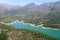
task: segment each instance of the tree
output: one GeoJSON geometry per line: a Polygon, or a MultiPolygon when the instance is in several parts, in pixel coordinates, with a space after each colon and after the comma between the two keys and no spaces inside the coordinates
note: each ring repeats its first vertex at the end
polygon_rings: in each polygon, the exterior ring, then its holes
{"type": "Polygon", "coordinates": [[[8,36],[7,35],[3,30],[0,35],[0,40],[8,40],[8,36]]]}

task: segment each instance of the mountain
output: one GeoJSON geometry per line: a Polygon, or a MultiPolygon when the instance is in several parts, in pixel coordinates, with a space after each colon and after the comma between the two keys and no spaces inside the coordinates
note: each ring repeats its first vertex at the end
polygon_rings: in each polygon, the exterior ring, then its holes
{"type": "Polygon", "coordinates": [[[53,17],[55,15],[55,16],[59,16],[60,19],[60,7],[59,6],[60,6],[60,1],[57,2],[46,3],[38,5],[34,3],[30,3],[24,6],[15,6],[15,5],[2,4],[2,3],[0,3],[0,16],[2,14],[2,15],[21,16],[25,18],[28,16],[34,19],[34,18],[43,18],[43,19],[45,18],[46,19],[49,18],[50,15],[52,15],[51,18],[53,18],[53,17]],[[52,15],[53,14],[53,15],[52,15]],[[58,14],[58,15],[57,15],[58,14]]]}
{"type": "Polygon", "coordinates": [[[0,14],[4,14],[11,10],[15,10],[21,8],[21,6],[9,5],[4,3],[0,3],[0,14]]]}
{"type": "Polygon", "coordinates": [[[42,15],[45,14],[43,15],[50,13],[52,10],[52,12],[57,11],[57,12],[60,11],[60,6],[59,8],[60,4],[60,1],[58,2],[46,3],[39,5],[34,4],[36,3],[30,3],[26,5],[21,7],[21,8],[10,10],[11,14],[33,14],[33,13],[42,15]],[[11,11],[12,11],[12,12],[11,13],[11,11]],[[12,13],[13,12],[15,13],[12,13]]]}
{"type": "Polygon", "coordinates": [[[9,5],[4,3],[0,3],[0,8],[3,9],[7,10],[16,9],[21,8],[21,6],[9,5]]]}
{"type": "MultiPolygon", "coordinates": [[[[30,3],[24,6],[14,6],[14,5],[2,4],[2,3],[0,3],[0,11],[4,11],[6,10],[12,13],[11,14],[14,14],[15,13],[15,14],[21,14],[21,13],[35,13],[36,12],[37,13],[38,12],[40,14],[42,13],[42,14],[46,14],[49,13],[50,11],[59,11],[60,10],[60,7],[59,6],[60,6],[60,1],[59,2],[52,2],[52,3],[44,3],[45,4],[37,5],[35,3],[30,3]],[[13,13],[13,12],[15,12],[13,13]],[[12,12],[11,11],[12,11],[12,12]]],[[[9,13],[8,13],[9,14],[9,13]]]]}

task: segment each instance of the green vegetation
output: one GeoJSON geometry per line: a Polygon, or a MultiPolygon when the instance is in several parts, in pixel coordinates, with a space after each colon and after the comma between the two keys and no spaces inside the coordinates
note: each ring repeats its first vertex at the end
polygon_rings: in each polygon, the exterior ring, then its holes
{"type": "Polygon", "coordinates": [[[3,30],[0,35],[0,40],[8,40],[8,36],[3,30]]]}
{"type": "Polygon", "coordinates": [[[57,21],[53,20],[51,20],[46,22],[45,22],[43,26],[45,27],[56,28],[60,29],[60,25],[59,23],[58,25],[59,21],[55,20],[57,21]],[[57,23],[57,22],[58,22],[58,23],[57,23]]]}
{"type": "Polygon", "coordinates": [[[45,28],[46,27],[55,28],[59,28],[60,30],[60,16],[57,15],[59,14],[54,13],[56,14],[51,13],[46,17],[48,18],[41,18],[36,15],[35,17],[35,14],[29,14],[28,16],[28,14],[24,16],[6,16],[8,15],[2,16],[1,14],[0,21],[1,22],[9,23],[12,22],[16,20],[21,20],[19,21],[24,20],[25,23],[31,23],[36,25],[40,25],[40,24],[44,23],[45,28]]]}
{"type": "Polygon", "coordinates": [[[38,14],[34,13],[36,14],[32,13],[25,14],[17,15],[7,15],[9,16],[5,15],[0,15],[0,22],[3,22],[8,23],[12,22],[16,20],[20,20],[21,21],[22,20],[26,23],[31,23],[36,25],[40,25],[40,24],[44,23],[45,28],[46,27],[55,28],[59,28],[60,30],[60,12],[51,12],[49,13],[44,16],[42,16],[43,14],[40,15],[38,12],[38,14]]]}
{"type": "Polygon", "coordinates": [[[0,28],[1,28],[6,32],[10,32],[15,30],[19,30],[19,29],[9,26],[4,25],[0,23],[0,28]]]}
{"type": "Polygon", "coordinates": [[[48,18],[49,20],[44,23],[44,26],[47,27],[55,28],[59,28],[60,30],[60,12],[50,12],[52,13],[48,14],[48,18]]]}

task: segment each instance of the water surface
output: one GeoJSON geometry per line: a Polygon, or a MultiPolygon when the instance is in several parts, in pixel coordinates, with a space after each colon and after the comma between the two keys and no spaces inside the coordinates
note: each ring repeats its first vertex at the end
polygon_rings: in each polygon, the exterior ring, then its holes
{"type": "Polygon", "coordinates": [[[48,29],[43,29],[42,26],[37,27],[33,26],[32,26],[29,24],[25,24],[21,22],[16,22],[12,24],[9,25],[16,27],[14,28],[21,28],[19,29],[25,28],[31,30],[35,30],[41,32],[42,32],[51,36],[53,36],[57,38],[60,38],[60,30],[48,29]]]}

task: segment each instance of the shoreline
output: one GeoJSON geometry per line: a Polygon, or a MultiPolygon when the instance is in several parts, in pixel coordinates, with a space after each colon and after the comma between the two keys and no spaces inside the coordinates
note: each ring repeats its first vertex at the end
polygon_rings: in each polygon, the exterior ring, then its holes
{"type": "Polygon", "coordinates": [[[45,27],[41,27],[44,29],[49,29],[56,30],[60,30],[60,29],[53,28],[45,27]]]}
{"type": "Polygon", "coordinates": [[[17,22],[21,23],[25,25],[27,24],[31,26],[38,27],[42,26],[41,28],[44,29],[51,29],[56,30],[60,30],[60,29],[53,28],[43,27],[43,25],[43,24],[35,26],[35,24],[28,23],[24,23],[23,19],[22,21],[16,20],[16,21],[9,23],[0,22],[2,24],[9,25],[13,24],[17,22]]]}

